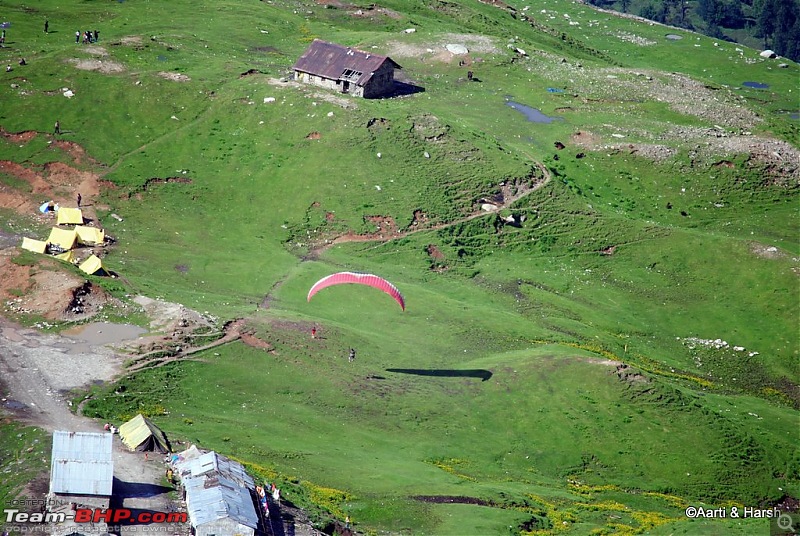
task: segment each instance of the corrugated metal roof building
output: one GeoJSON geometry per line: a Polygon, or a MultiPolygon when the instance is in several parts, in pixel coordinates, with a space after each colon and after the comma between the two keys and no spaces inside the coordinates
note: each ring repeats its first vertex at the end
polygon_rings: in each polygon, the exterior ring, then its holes
{"type": "Polygon", "coordinates": [[[232,536],[253,536],[258,526],[258,518],[249,489],[241,486],[237,483],[218,474],[188,477],[182,481],[186,492],[186,504],[195,536],[227,535],[232,536]]]}
{"type": "Polygon", "coordinates": [[[113,479],[112,433],[99,433],[54,431],[51,461],[50,494],[79,495],[111,496],[113,479]]]}
{"type": "Polygon", "coordinates": [[[201,454],[193,447],[176,456],[174,463],[175,474],[179,476],[183,485],[188,513],[192,527],[196,536],[228,535],[233,536],[252,536],[258,528],[259,518],[253,500],[251,491],[255,486],[254,480],[246,472],[241,464],[213,451],[201,454]]]}
{"type": "Polygon", "coordinates": [[[213,475],[218,474],[242,487],[251,488],[255,487],[254,480],[246,472],[243,466],[239,463],[217,453],[213,451],[209,451],[196,458],[176,462],[175,466],[177,475],[182,479],[195,477],[205,475],[213,475]]]}
{"type": "Polygon", "coordinates": [[[403,68],[390,58],[315,39],[293,67],[296,80],[367,98],[377,98],[391,93],[394,88],[394,70],[403,68]]]}

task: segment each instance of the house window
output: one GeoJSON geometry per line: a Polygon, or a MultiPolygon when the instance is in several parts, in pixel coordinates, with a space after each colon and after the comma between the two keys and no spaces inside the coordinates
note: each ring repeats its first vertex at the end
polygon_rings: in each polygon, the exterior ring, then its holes
{"type": "Polygon", "coordinates": [[[361,77],[363,73],[361,72],[350,69],[345,69],[340,77],[343,79],[355,82],[361,77]]]}

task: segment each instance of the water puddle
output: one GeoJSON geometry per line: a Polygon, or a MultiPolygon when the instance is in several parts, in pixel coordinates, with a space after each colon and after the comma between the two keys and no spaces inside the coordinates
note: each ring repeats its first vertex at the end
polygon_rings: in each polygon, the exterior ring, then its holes
{"type": "Polygon", "coordinates": [[[665,37],[669,40],[681,40],[683,37],[679,35],[673,34],[666,34],[665,37]]]}
{"type": "Polygon", "coordinates": [[[519,112],[525,115],[526,119],[531,122],[549,124],[555,121],[562,121],[565,119],[561,117],[551,117],[544,114],[539,110],[517,102],[509,100],[506,100],[506,105],[519,112]]]}
{"type": "Polygon", "coordinates": [[[71,353],[87,352],[91,347],[117,343],[130,340],[136,339],[148,331],[141,327],[129,324],[120,324],[96,322],[78,326],[60,332],[62,336],[73,341],[73,344],[66,349],[71,353]]]}
{"type": "Polygon", "coordinates": [[[565,91],[562,89],[549,87],[545,89],[548,91],[546,92],[553,93],[562,93],[565,91]]]}
{"type": "Polygon", "coordinates": [[[770,88],[768,84],[750,81],[747,81],[742,84],[745,87],[759,89],[765,89],[770,88]]]}
{"type": "Polygon", "coordinates": [[[27,405],[21,402],[11,399],[4,399],[3,403],[3,407],[9,410],[22,410],[29,409],[27,405]]]}

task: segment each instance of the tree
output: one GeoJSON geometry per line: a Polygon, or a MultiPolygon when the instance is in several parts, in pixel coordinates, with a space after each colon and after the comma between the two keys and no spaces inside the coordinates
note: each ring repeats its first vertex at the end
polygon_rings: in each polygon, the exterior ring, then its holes
{"type": "Polygon", "coordinates": [[[757,21],[758,25],[758,29],[764,40],[764,47],[768,47],[768,39],[773,36],[776,28],[777,5],[777,0],[763,0],[760,7],[757,21]]]}

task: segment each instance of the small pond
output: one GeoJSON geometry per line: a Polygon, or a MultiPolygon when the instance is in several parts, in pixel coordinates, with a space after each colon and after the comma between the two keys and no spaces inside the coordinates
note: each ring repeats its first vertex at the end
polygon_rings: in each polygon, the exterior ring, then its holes
{"type": "Polygon", "coordinates": [[[129,324],[118,324],[110,323],[96,322],[74,327],[61,332],[61,335],[77,342],[96,346],[120,342],[135,339],[147,332],[147,330],[141,327],[129,324]]]}
{"type": "Polygon", "coordinates": [[[683,37],[679,35],[673,34],[666,34],[665,37],[669,40],[681,40],[683,37]]]}
{"type": "Polygon", "coordinates": [[[509,100],[507,100],[506,105],[523,114],[527,120],[531,122],[548,124],[557,121],[563,121],[563,117],[551,117],[544,114],[539,110],[517,102],[509,100]]]}
{"type": "Polygon", "coordinates": [[[747,81],[742,84],[745,87],[759,89],[765,89],[769,88],[769,85],[764,83],[757,82],[751,81],[747,81]]]}

